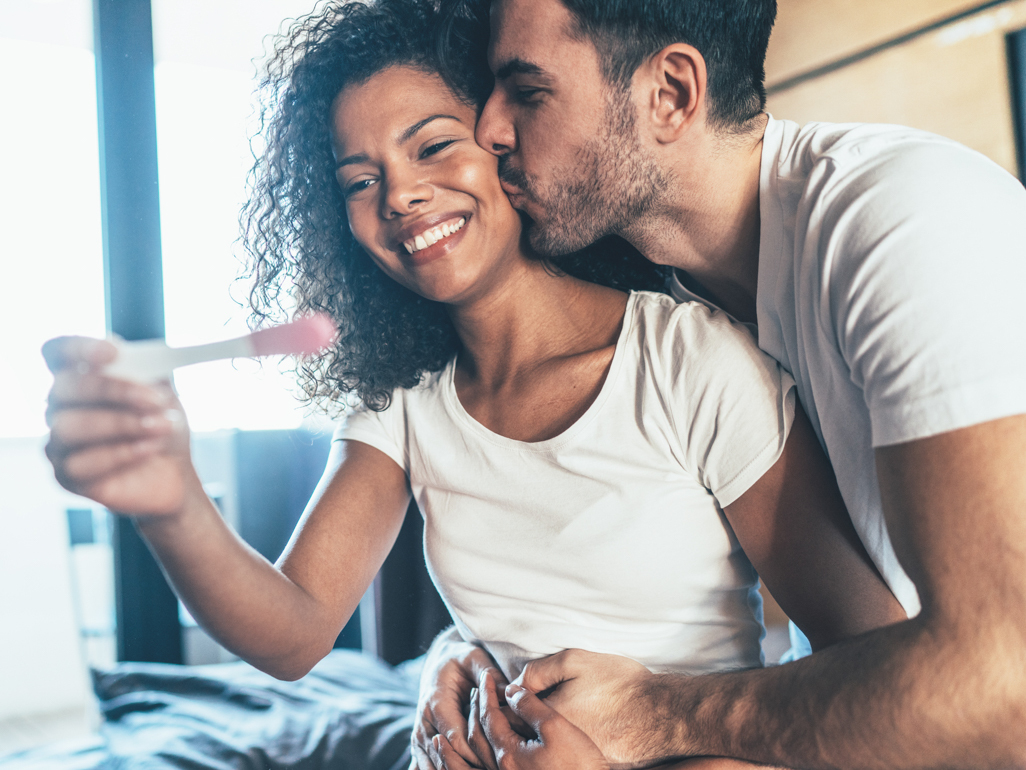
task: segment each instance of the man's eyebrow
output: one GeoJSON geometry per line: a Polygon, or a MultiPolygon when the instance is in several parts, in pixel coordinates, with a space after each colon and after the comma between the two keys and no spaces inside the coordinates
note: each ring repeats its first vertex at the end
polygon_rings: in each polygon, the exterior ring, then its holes
{"type": "Polygon", "coordinates": [[[514,74],[521,74],[540,75],[544,74],[544,70],[536,64],[517,58],[508,61],[496,70],[495,76],[496,80],[503,80],[514,74]]]}
{"type": "MultiPolygon", "coordinates": [[[[435,114],[419,121],[406,129],[399,135],[398,142],[400,145],[406,143],[424,127],[433,121],[439,119],[450,119],[462,122],[458,117],[447,114],[435,114]]],[[[369,162],[369,157],[364,154],[354,154],[356,155],[347,156],[338,161],[336,165],[336,170],[345,166],[369,162]]]]}

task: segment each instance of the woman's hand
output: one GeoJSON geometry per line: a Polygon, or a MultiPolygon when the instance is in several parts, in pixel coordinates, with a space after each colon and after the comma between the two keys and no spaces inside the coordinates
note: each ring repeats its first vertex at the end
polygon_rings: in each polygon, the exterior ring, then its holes
{"type": "Polygon", "coordinates": [[[440,766],[433,763],[430,756],[435,735],[443,736],[452,750],[456,752],[472,767],[482,767],[481,760],[469,744],[468,712],[472,693],[482,672],[490,669],[503,686],[507,684],[493,658],[480,647],[463,641],[451,628],[433,643],[425,662],[417,711],[418,717],[412,736],[412,757],[411,770],[439,770],[440,766]]]}
{"type": "Polygon", "coordinates": [[[609,770],[610,765],[589,737],[533,693],[516,685],[507,689],[508,705],[501,699],[501,688],[490,672],[484,671],[480,677],[473,701],[471,716],[471,732],[482,736],[488,747],[488,763],[479,765],[467,762],[441,734],[435,737],[428,752],[435,767],[447,770],[467,770],[481,766],[503,770],[609,770]]]}
{"type": "Polygon", "coordinates": [[[69,491],[88,497],[111,510],[130,515],[168,515],[182,510],[189,482],[198,483],[190,463],[188,429],[183,410],[168,382],[149,387],[103,376],[102,367],[114,359],[117,350],[109,342],[79,337],[64,337],[48,341],[41,351],[55,379],[48,398],[47,420],[51,433],[45,450],[59,483],[69,491]]]}

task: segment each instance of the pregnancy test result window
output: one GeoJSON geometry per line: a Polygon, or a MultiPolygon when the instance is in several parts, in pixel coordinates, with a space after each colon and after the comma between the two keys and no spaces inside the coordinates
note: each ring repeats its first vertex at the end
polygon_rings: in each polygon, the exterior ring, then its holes
{"type": "MultiPolygon", "coordinates": [[[[253,162],[247,139],[256,121],[256,60],[263,57],[266,36],[277,32],[283,20],[306,14],[313,8],[313,0],[152,0],[166,335],[169,345],[199,344],[247,333],[247,310],[240,306],[249,289],[244,283],[235,283],[243,250],[238,241],[238,216],[245,197],[246,174],[253,162]]],[[[247,360],[217,362],[180,369],[174,378],[194,432],[224,429],[284,429],[324,424],[296,402],[294,375],[280,372],[278,362],[270,358],[261,365],[247,360]]]]}

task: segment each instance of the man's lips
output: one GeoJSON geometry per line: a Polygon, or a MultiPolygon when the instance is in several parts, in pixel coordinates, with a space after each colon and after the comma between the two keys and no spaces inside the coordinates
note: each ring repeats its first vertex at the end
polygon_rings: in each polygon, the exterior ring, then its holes
{"type": "Polygon", "coordinates": [[[500,179],[500,185],[504,192],[509,196],[522,196],[523,192],[520,187],[504,180],[500,179]]]}

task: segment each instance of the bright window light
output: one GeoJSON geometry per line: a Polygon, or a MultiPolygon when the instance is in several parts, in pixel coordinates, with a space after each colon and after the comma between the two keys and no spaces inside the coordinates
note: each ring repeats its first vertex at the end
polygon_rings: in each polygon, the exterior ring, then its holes
{"type": "MultiPolygon", "coordinates": [[[[255,116],[256,60],[263,56],[265,36],[277,32],[284,18],[309,12],[312,0],[238,3],[233,0],[153,0],[153,8],[160,195],[166,329],[169,345],[197,344],[246,333],[246,311],[241,305],[249,288],[235,280],[239,272],[238,216],[245,197],[245,179],[252,162],[248,140],[255,116]]],[[[194,432],[227,429],[287,429],[321,422],[301,407],[294,396],[295,380],[291,373],[279,371],[279,362],[235,361],[187,367],[176,373],[175,381],[194,432]]]]}
{"type": "Polygon", "coordinates": [[[0,144],[5,148],[0,166],[0,230],[2,234],[3,300],[0,304],[0,343],[5,361],[0,385],[0,438],[42,436],[47,430],[44,420],[45,398],[52,381],[39,353],[42,342],[57,335],[74,334],[103,337],[105,327],[94,57],[89,49],[5,37],[9,29],[0,28],[0,69],[7,74],[4,79],[4,118],[0,123],[0,144]]]}

